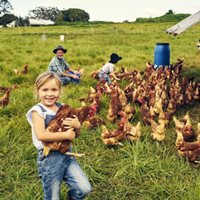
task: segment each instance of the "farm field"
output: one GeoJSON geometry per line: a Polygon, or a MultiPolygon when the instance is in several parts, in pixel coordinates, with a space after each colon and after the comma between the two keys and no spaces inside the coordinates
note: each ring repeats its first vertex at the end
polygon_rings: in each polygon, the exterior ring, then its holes
{"type": "MultiPolygon", "coordinates": [[[[38,74],[46,70],[51,58],[55,55],[51,52],[59,43],[68,49],[65,58],[72,68],[76,69],[79,65],[86,70],[79,85],[68,85],[63,88],[62,95],[60,102],[68,103],[72,107],[80,107],[79,98],[87,96],[91,86],[95,86],[97,81],[90,77],[90,73],[100,68],[103,63],[107,62],[111,53],[115,52],[124,58],[116,66],[116,70],[125,67],[130,70],[144,70],[146,61],[153,62],[154,52],[154,47],[157,42],[169,42],[171,47],[171,64],[175,63],[177,58],[184,58],[183,76],[194,77],[195,81],[200,82],[200,50],[195,46],[199,39],[200,25],[194,27],[179,36],[174,37],[165,33],[166,29],[173,25],[173,23],[151,23],[145,24],[123,23],[119,24],[75,24],[64,26],[14,28],[10,29],[6,28],[0,29],[0,86],[11,86],[15,83],[20,87],[12,91],[8,107],[0,108],[0,192],[0,200],[43,200],[42,185],[38,177],[36,162],[36,150],[32,143],[30,126],[26,120],[25,113],[38,102],[34,96],[34,82],[38,74]],[[22,69],[27,62],[29,66],[29,73],[25,75],[15,75],[14,69],[22,69]],[[60,43],[59,38],[61,34],[65,35],[65,41],[60,43]],[[47,38],[45,41],[41,39],[43,33],[47,38]]],[[[174,123],[172,120],[167,127],[166,139],[160,143],[152,140],[150,127],[142,125],[142,137],[136,142],[123,141],[123,146],[110,148],[104,145],[101,140],[101,127],[91,130],[83,128],[80,137],[73,142],[73,151],[87,154],[82,158],[77,158],[81,166],[89,177],[93,190],[87,198],[89,200],[189,200],[200,200],[200,166],[189,163],[178,156],[175,144],[176,135],[174,123]]],[[[200,120],[200,104],[182,107],[174,114],[180,119],[189,110],[192,124],[195,128],[200,120]]],[[[103,97],[101,107],[101,112],[97,115],[106,120],[109,98],[103,97]]],[[[67,189],[63,183],[61,194],[61,200],[66,198],[67,189]]],[[[138,111],[131,123],[135,125],[141,118],[138,111]]],[[[117,127],[107,122],[109,128],[117,127]]],[[[127,83],[119,82],[123,86],[127,83]]]]}

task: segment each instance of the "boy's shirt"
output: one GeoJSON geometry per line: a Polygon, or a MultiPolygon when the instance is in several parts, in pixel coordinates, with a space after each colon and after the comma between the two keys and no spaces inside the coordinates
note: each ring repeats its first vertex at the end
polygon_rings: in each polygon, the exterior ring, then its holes
{"type": "Polygon", "coordinates": [[[63,58],[58,58],[56,55],[55,58],[54,56],[50,62],[49,67],[48,65],[48,70],[53,72],[57,74],[57,75],[61,77],[62,76],[61,74],[70,68],[69,64],[65,62],[65,59],[63,58]]]}

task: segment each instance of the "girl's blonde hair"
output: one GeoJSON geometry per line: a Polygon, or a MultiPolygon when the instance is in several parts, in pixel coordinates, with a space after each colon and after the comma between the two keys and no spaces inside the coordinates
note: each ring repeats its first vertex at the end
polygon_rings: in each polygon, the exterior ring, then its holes
{"type": "Polygon", "coordinates": [[[56,81],[57,85],[61,91],[61,82],[60,78],[53,72],[48,71],[41,73],[36,79],[35,84],[35,88],[37,92],[40,88],[41,87],[50,80],[54,79],[56,81]]]}

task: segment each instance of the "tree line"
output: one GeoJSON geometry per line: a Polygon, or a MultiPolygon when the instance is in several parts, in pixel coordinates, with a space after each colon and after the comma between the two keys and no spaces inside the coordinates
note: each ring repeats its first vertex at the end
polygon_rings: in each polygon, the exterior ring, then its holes
{"type": "Polygon", "coordinates": [[[88,13],[82,9],[74,8],[60,10],[56,7],[37,7],[34,9],[29,11],[28,16],[24,17],[18,17],[11,13],[11,10],[13,10],[13,8],[11,4],[8,0],[0,0],[0,14],[2,15],[0,18],[0,25],[5,25],[15,20],[16,20],[16,25],[21,26],[29,25],[29,18],[38,19],[49,20],[53,21],[57,23],[64,22],[85,22],[89,21],[90,17],[88,13]]]}
{"type": "Polygon", "coordinates": [[[168,12],[167,12],[163,15],[159,17],[157,17],[151,18],[153,17],[145,18],[138,18],[137,17],[136,22],[141,23],[157,22],[170,22],[172,21],[177,22],[182,20],[191,15],[189,14],[176,14],[172,11],[174,10],[168,10],[168,12]]]}

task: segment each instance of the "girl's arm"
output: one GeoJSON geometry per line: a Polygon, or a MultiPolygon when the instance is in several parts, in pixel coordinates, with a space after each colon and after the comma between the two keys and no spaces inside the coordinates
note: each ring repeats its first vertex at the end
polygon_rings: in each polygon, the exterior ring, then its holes
{"type": "Polygon", "coordinates": [[[73,140],[75,137],[75,131],[74,133],[73,129],[70,129],[65,132],[49,132],[45,130],[45,126],[44,119],[35,111],[32,112],[32,116],[33,128],[35,133],[38,140],[46,142],[60,141],[65,140],[73,140]]]}

